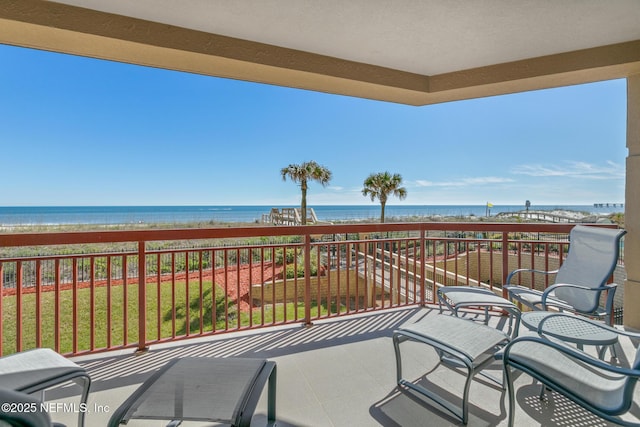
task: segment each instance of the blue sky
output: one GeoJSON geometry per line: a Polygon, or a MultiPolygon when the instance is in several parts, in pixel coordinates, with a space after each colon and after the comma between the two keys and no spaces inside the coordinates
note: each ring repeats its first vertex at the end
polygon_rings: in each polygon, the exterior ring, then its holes
{"type": "Polygon", "coordinates": [[[583,204],[624,202],[626,111],[626,81],[620,80],[428,106],[416,107],[182,73],[0,45],[0,123],[2,206],[99,205],[298,205],[299,190],[293,182],[281,180],[280,168],[312,159],[332,170],[333,179],[326,188],[312,182],[308,197],[309,204],[371,204],[361,193],[363,180],[372,172],[401,173],[408,195],[404,201],[390,200],[390,204],[432,205],[503,204],[583,204]]]}

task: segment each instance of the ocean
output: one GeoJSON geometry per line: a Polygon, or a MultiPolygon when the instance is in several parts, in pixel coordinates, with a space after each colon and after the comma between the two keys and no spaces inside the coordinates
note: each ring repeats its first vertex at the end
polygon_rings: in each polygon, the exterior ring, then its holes
{"type": "MultiPolygon", "coordinates": [[[[102,224],[107,225],[149,223],[162,223],[175,224],[195,222],[231,223],[242,222],[259,222],[264,214],[268,214],[272,207],[282,208],[295,206],[44,206],[40,207],[31,206],[27,207],[0,207],[0,226],[31,225],[80,224],[102,224]]],[[[385,215],[388,221],[394,218],[441,216],[485,216],[488,208],[484,205],[387,205],[385,215]]],[[[320,221],[378,220],[380,213],[380,204],[368,205],[311,205],[320,221]]],[[[584,205],[531,205],[530,210],[569,210],[587,212],[594,214],[605,214],[625,211],[621,204],[599,207],[584,205]]],[[[512,212],[524,210],[523,205],[494,205],[490,210],[491,217],[501,212],[512,212]]]]}

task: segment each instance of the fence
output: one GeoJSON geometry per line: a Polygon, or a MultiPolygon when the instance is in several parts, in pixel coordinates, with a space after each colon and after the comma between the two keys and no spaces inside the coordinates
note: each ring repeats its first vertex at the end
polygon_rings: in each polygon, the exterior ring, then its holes
{"type": "MultiPolygon", "coordinates": [[[[407,223],[403,224],[372,224],[288,227],[247,227],[239,228],[24,234],[0,235],[0,245],[6,253],[0,260],[0,284],[3,291],[0,301],[1,353],[6,354],[34,347],[49,347],[64,354],[75,354],[125,348],[145,349],[149,344],[296,322],[310,325],[314,320],[396,307],[435,303],[435,287],[446,285],[473,285],[499,289],[509,271],[523,266],[552,267],[559,265],[568,248],[567,234],[572,226],[536,224],[407,223]],[[38,255],[17,255],[8,252],[35,247],[39,248],[38,255]]],[[[529,286],[545,287],[548,283],[536,283],[529,286]]]]}

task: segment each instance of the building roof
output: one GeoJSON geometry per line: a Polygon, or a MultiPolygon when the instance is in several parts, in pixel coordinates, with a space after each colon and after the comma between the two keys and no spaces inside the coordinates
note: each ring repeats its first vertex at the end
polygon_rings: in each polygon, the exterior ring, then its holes
{"type": "Polygon", "coordinates": [[[35,0],[0,0],[0,43],[9,44],[209,75],[416,105],[420,105],[618,78],[640,73],[640,0],[564,0],[560,1],[488,0],[475,1],[413,0],[231,0],[65,0],[54,2],[35,0]]]}

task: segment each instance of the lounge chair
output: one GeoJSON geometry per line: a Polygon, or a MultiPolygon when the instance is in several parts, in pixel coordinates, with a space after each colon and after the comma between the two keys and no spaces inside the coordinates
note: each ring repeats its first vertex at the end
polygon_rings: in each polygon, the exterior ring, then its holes
{"type": "Polygon", "coordinates": [[[509,299],[535,310],[547,310],[550,306],[588,316],[603,318],[606,324],[611,324],[616,284],[606,284],[614,270],[618,260],[620,247],[620,241],[626,230],[577,225],[570,231],[570,245],[568,254],[558,270],[546,271],[531,269],[516,269],[507,276],[506,285],[502,287],[507,291],[509,299]],[[511,285],[512,278],[526,272],[537,274],[556,274],[554,284],[542,291],[519,285],[511,285]],[[606,300],[603,307],[599,306],[602,294],[606,294],[606,300]]]}
{"type": "Polygon", "coordinates": [[[150,377],[113,412],[107,425],[111,427],[117,427],[132,420],[167,420],[161,424],[176,427],[183,422],[195,421],[229,425],[233,427],[248,427],[252,424],[252,418],[264,388],[267,387],[267,415],[266,426],[272,427],[276,426],[276,415],[277,369],[276,362],[263,359],[224,357],[179,357],[168,362],[150,377]]]}
{"type": "MultiPolygon", "coordinates": [[[[45,348],[36,349],[17,353],[0,358],[0,383],[3,388],[27,394],[38,392],[71,380],[77,381],[82,387],[81,406],[86,406],[91,380],[85,369],[50,349],[45,348]]],[[[85,411],[78,410],[78,426],[84,426],[85,411]]]]}
{"type": "MultiPolygon", "coordinates": [[[[511,341],[504,349],[502,360],[509,399],[509,426],[514,426],[514,412],[515,404],[513,378],[513,369],[521,370],[543,384],[541,395],[542,399],[546,387],[561,394],[587,410],[613,423],[630,426],[639,426],[640,423],[620,418],[629,412],[633,405],[634,389],[640,374],[640,349],[636,350],[635,359],[628,368],[613,365],[592,356],[580,350],[545,337],[544,322],[540,323],[538,330],[539,336],[523,336],[511,341]]],[[[589,327],[598,327],[605,331],[640,339],[640,334],[628,332],[578,316],[567,316],[560,313],[546,317],[545,322],[553,321],[554,317],[564,317],[564,321],[575,323],[583,323],[589,327]]]]}

